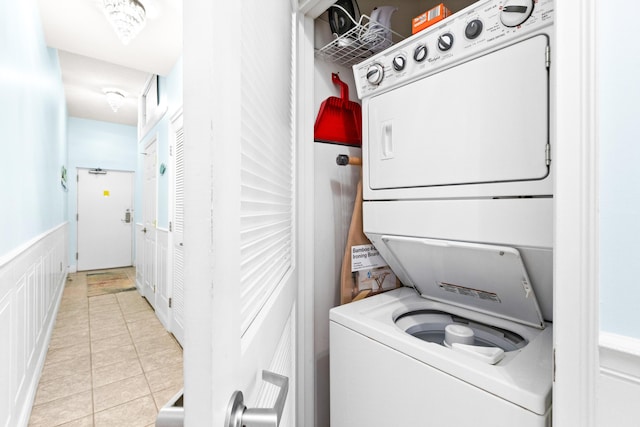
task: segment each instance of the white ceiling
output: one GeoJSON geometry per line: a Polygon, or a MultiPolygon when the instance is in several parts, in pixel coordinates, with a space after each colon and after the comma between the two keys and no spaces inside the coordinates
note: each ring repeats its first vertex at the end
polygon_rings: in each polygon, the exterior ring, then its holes
{"type": "Polygon", "coordinates": [[[101,0],[38,0],[39,7],[47,45],[58,50],[69,116],[133,125],[137,124],[137,99],[147,79],[150,74],[168,75],[182,53],[182,0],[140,0],[147,11],[147,22],[141,32],[126,46],[121,43],[100,8],[101,0]],[[103,88],[119,88],[128,94],[124,104],[115,114],[110,108],[103,93],[103,88]]]}

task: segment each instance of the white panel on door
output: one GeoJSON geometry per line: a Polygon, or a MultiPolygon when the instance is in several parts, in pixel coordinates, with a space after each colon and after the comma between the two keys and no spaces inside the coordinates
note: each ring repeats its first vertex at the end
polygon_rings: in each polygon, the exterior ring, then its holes
{"type": "Polygon", "coordinates": [[[143,199],[144,247],[143,286],[143,294],[152,306],[155,307],[156,267],[156,250],[157,186],[156,166],[157,164],[157,140],[153,139],[145,148],[144,167],[143,199]]]}
{"type": "MultiPolygon", "coordinates": [[[[291,312],[278,343],[272,359],[269,365],[268,370],[272,372],[276,372],[289,378],[289,387],[288,396],[283,411],[280,427],[295,426],[296,388],[295,379],[296,326],[296,311],[294,306],[291,312]]],[[[262,382],[256,400],[256,406],[263,408],[273,407],[279,392],[279,388],[273,384],[268,382],[262,382]]]]}
{"type": "Polygon", "coordinates": [[[548,130],[548,71],[546,63],[546,50],[548,43],[546,36],[538,36],[435,74],[418,81],[372,98],[368,108],[369,131],[368,135],[370,188],[381,189],[500,182],[543,179],[548,173],[547,156],[548,130]]]}
{"type": "MultiPolygon", "coordinates": [[[[242,68],[242,110],[240,235],[241,261],[241,303],[242,333],[246,331],[282,279],[292,266],[293,238],[293,143],[290,115],[292,81],[272,75],[276,68],[269,70],[259,62],[247,61],[247,65],[242,68]]],[[[257,49],[267,49],[266,40],[275,36],[264,32],[261,36],[255,33],[254,45],[243,46],[243,55],[247,58],[254,55],[257,49]]],[[[289,51],[281,52],[286,46],[282,46],[280,50],[282,57],[288,60],[283,63],[290,66],[289,51]]]]}

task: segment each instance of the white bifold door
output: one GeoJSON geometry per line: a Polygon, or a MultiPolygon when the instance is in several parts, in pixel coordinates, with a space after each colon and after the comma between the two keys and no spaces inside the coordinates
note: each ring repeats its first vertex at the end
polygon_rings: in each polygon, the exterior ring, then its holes
{"type": "Polygon", "coordinates": [[[250,425],[251,416],[272,413],[281,427],[303,425],[296,422],[297,359],[296,349],[299,308],[297,302],[299,277],[298,262],[297,192],[295,162],[298,143],[294,141],[293,124],[295,118],[292,100],[295,94],[294,43],[295,20],[291,2],[244,2],[184,2],[185,27],[184,48],[185,209],[184,214],[185,296],[185,426],[231,426],[250,425]],[[233,36],[218,25],[220,18],[235,23],[233,36]],[[220,61],[238,66],[222,66],[220,61]],[[269,408],[261,412],[252,409],[269,408]]]}
{"type": "Polygon", "coordinates": [[[133,196],[134,176],[133,172],[96,169],[82,169],[78,168],[77,237],[77,270],[80,271],[132,266],[133,222],[133,196]]]}
{"type": "Polygon", "coordinates": [[[171,250],[170,275],[171,315],[170,330],[184,348],[184,311],[185,307],[184,300],[185,287],[184,273],[184,166],[184,152],[185,140],[182,113],[172,121],[172,135],[173,143],[170,152],[173,158],[172,174],[173,178],[173,208],[172,221],[170,225],[170,238],[171,250]]]}

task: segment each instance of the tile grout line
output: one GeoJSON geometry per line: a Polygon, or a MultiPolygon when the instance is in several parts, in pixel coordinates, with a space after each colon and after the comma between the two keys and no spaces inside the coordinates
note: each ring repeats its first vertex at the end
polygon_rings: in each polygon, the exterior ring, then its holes
{"type": "MultiPolygon", "coordinates": [[[[92,425],[95,427],[95,405],[94,394],[93,371],[93,347],[92,334],[91,315],[91,311],[88,292],[88,283],[85,277],[85,288],[87,303],[87,310],[89,326],[89,339],[90,353],[89,357],[90,363],[90,379],[91,391],[92,413],[91,412],[92,425]]],[[[86,278],[86,272],[85,275],[86,278]]]]}
{"type": "MultiPolygon", "coordinates": [[[[116,295],[116,300],[118,304],[120,310],[125,320],[125,325],[130,337],[133,344],[133,347],[137,357],[137,360],[141,368],[142,374],[149,390],[149,394],[156,408],[156,412],[160,411],[155,401],[147,375],[147,373],[144,368],[136,344],[136,342],[132,334],[129,326],[129,322],[127,322],[126,317],[119,300],[116,295]]],[[[145,303],[149,304],[144,296],[140,295],[136,286],[136,291],[140,296],[140,298],[143,298],[145,303]]]]}

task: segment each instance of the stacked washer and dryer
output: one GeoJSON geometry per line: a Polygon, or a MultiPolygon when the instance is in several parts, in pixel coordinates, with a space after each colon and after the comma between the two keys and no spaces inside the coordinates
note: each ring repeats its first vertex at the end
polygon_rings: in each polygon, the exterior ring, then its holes
{"type": "Polygon", "coordinates": [[[364,231],[403,283],[402,288],[330,310],[331,427],[424,425],[429,426],[551,426],[553,287],[553,75],[551,61],[554,37],[554,4],[552,0],[481,0],[439,23],[354,66],[357,91],[363,106],[363,147],[364,231]]]}

